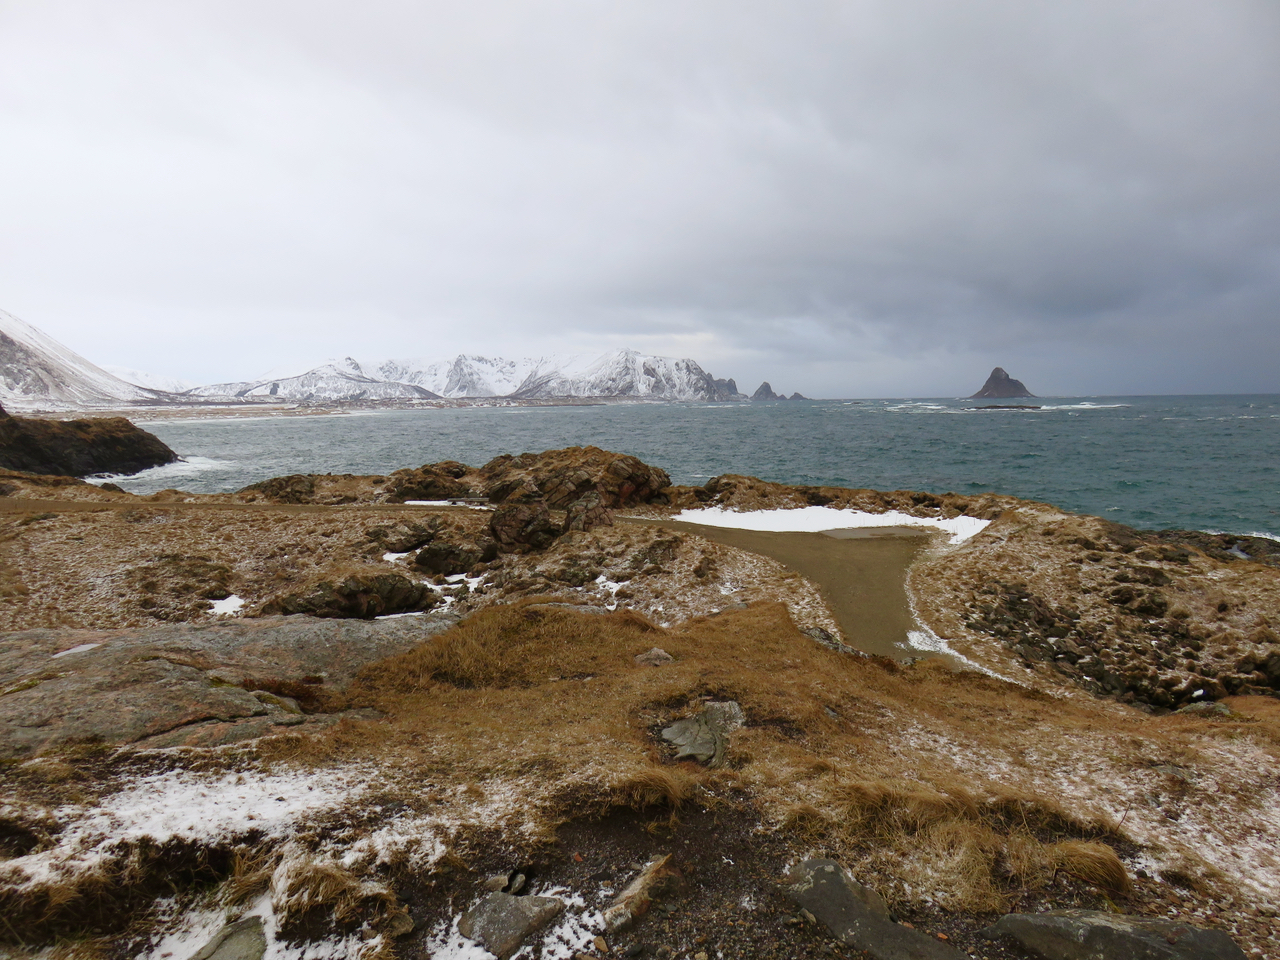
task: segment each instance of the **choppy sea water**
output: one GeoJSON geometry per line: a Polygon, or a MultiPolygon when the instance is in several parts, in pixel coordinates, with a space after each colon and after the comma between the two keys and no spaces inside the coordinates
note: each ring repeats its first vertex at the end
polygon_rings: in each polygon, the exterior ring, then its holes
{"type": "Polygon", "coordinates": [[[1181,528],[1280,537],[1280,395],[1027,399],[1019,401],[887,400],[703,404],[645,403],[563,407],[438,408],[343,415],[159,422],[145,425],[188,461],[115,481],[139,494],[171,487],[197,492],[233,491],[258,480],[291,473],[382,473],[448,458],[478,465],[497,455],[585,444],[633,454],[668,471],[676,483],[699,484],[719,473],[741,473],[779,482],[966,493],[992,491],[1038,500],[1145,528],[1181,528]],[[1041,406],[1039,410],[976,409],[997,402],[1041,406]]]}

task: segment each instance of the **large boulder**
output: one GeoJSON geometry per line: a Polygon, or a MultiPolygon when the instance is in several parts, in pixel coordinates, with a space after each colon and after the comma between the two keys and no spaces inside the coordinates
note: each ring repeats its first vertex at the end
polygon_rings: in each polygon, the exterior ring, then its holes
{"type": "Polygon", "coordinates": [[[887,905],[875,892],[853,880],[837,861],[826,859],[811,859],[794,865],[788,873],[783,890],[787,897],[825,926],[836,940],[874,960],[965,960],[965,955],[952,947],[917,930],[894,922],[890,919],[887,905]]]}
{"type": "Polygon", "coordinates": [[[0,406],[0,467],[29,473],[81,477],[99,474],[129,474],[176,461],[178,455],[155,436],[121,417],[59,421],[12,417],[0,406]]]}
{"type": "Polygon", "coordinates": [[[1065,909],[1036,914],[1009,914],[983,932],[989,938],[1011,940],[1040,960],[1245,960],[1245,954],[1226,932],[1196,927],[1180,921],[1129,916],[1082,909],[1065,909]]]}

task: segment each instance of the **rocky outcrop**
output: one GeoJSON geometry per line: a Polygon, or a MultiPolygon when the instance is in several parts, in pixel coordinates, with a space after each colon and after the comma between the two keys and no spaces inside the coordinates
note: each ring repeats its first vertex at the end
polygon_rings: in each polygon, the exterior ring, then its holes
{"type": "Polygon", "coordinates": [[[210,746],[246,740],[325,719],[322,714],[345,707],[343,692],[362,666],[413,647],[457,622],[453,615],[432,613],[419,617],[378,621],[267,618],[200,625],[168,625],[144,629],[109,631],[41,629],[0,636],[0,761],[18,758],[77,743],[210,746]]]}
{"type": "Polygon", "coordinates": [[[1244,960],[1245,954],[1229,935],[1221,931],[1204,929],[1179,921],[1130,916],[1083,909],[1065,909],[1036,914],[1007,914],[983,933],[992,940],[1012,940],[1039,960],[1244,960]]]}
{"type": "Polygon", "coordinates": [[[129,474],[178,460],[177,454],[155,436],[137,427],[127,419],[117,417],[59,421],[12,417],[0,407],[0,467],[29,473],[80,477],[109,473],[129,474]]]}
{"type": "Polygon", "coordinates": [[[1021,381],[1011,378],[1007,372],[1001,367],[995,367],[981,389],[970,397],[973,399],[1035,397],[1021,381]]]}
{"type": "Polygon", "coordinates": [[[666,471],[648,465],[635,457],[588,446],[546,451],[540,454],[502,455],[484,465],[478,472],[476,483],[492,503],[504,503],[541,500],[554,509],[563,509],[589,492],[598,493],[602,506],[616,508],[666,501],[664,491],[672,485],[666,471]]]}
{"type": "Polygon", "coordinates": [[[760,386],[751,396],[751,400],[755,401],[768,400],[778,400],[785,399],[785,395],[781,395],[777,394],[773,391],[769,382],[765,381],[760,386]]]}
{"type": "Polygon", "coordinates": [[[323,580],[303,590],[282,595],[267,602],[262,609],[262,615],[290,615],[307,614],[315,617],[369,619],[386,615],[427,610],[436,603],[437,596],[430,587],[413,581],[400,574],[379,572],[375,573],[354,573],[341,579],[323,580]]]}
{"type": "Polygon", "coordinates": [[[450,576],[469,572],[478,564],[491,562],[498,554],[498,545],[494,540],[482,539],[477,541],[466,541],[456,542],[444,540],[434,540],[421,549],[414,559],[414,565],[432,574],[450,576]]]}

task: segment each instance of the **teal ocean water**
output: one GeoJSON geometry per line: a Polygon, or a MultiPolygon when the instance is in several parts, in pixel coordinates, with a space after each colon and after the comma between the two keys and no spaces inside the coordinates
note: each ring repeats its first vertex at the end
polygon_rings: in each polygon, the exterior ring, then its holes
{"type": "Polygon", "coordinates": [[[1136,397],[1007,401],[1041,409],[977,409],[993,401],[887,400],[706,404],[631,403],[567,407],[440,408],[333,416],[163,422],[146,425],[188,461],[116,481],[140,494],[170,487],[197,492],[230,491],[269,477],[293,473],[380,473],[450,458],[478,466],[496,455],[584,444],[630,453],[667,470],[676,483],[698,484],[722,472],[746,474],[780,482],[965,493],[992,491],[1038,500],[1145,528],[1182,528],[1280,537],[1280,395],[1136,397]]]}

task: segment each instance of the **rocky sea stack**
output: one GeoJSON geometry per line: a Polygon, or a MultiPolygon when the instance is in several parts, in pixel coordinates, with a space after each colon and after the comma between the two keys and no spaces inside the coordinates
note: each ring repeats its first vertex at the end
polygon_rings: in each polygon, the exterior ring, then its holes
{"type": "Polygon", "coordinates": [[[995,367],[981,389],[970,397],[972,399],[1003,398],[1029,398],[1034,396],[1020,380],[1014,379],[1001,367],[995,367]]]}
{"type": "Polygon", "coordinates": [[[37,474],[83,477],[103,473],[131,473],[176,461],[178,456],[158,438],[121,417],[59,421],[12,417],[0,406],[0,467],[37,474]]]}

